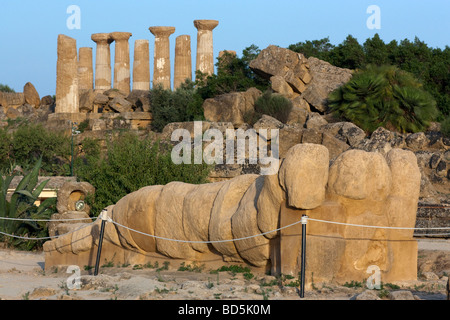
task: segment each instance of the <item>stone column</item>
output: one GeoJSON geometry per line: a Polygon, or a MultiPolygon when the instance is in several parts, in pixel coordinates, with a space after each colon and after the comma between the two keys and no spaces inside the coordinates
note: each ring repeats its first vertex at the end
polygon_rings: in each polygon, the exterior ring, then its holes
{"type": "Polygon", "coordinates": [[[214,62],[213,39],[213,29],[220,23],[215,20],[194,20],[194,26],[198,29],[197,42],[197,57],[196,64],[197,62],[196,70],[208,75],[214,74],[214,62]]]}
{"type": "Polygon", "coordinates": [[[76,40],[64,35],[59,35],[57,45],[57,71],[56,94],[56,102],[55,113],[78,113],[79,111],[78,76],[78,70],[77,47],[76,40]]]}
{"type": "Polygon", "coordinates": [[[88,47],[83,47],[79,49],[78,67],[79,89],[82,90],[93,90],[93,52],[92,48],[88,47]]]}
{"type": "Polygon", "coordinates": [[[186,79],[192,80],[192,69],[191,46],[191,39],[189,35],[182,35],[176,38],[175,59],[174,82],[174,89],[178,88],[184,83],[186,79]]]}
{"type": "Polygon", "coordinates": [[[114,75],[114,83],[113,87],[127,94],[131,93],[130,92],[130,60],[129,43],[129,39],[133,34],[126,32],[114,32],[110,34],[112,39],[115,41],[115,52],[114,75]]]}
{"type": "Polygon", "coordinates": [[[134,52],[133,73],[133,90],[150,90],[150,75],[149,40],[135,40],[134,52]]]}
{"type": "Polygon", "coordinates": [[[175,32],[175,27],[155,26],[157,27],[150,27],[149,30],[155,37],[154,62],[153,88],[160,83],[165,89],[171,89],[171,74],[170,51],[170,43],[169,39],[170,35],[175,32]]]}
{"type": "Polygon", "coordinates": [[[95,79],[95,90],[102,93],[107,90],[111,89],[111,62],[110,45],[113,41],[109,33],[99,33],[91,35],[91,39],[97,43],[96,56],[95,79]]]}

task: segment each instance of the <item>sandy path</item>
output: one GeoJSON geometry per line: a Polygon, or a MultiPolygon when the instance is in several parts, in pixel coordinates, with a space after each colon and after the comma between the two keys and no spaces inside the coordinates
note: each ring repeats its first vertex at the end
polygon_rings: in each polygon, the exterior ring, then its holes
{"type": "MultiPolygon", "coordinates": [[[[80,285],[79,291],[68,289],[67,280],[73,274],[68,274],[65,269],[44,272],[44,254],[15,251],[0,249],[0,298],[8,300],[37,299],[62,299],[107,300],[111,299],[132,300],[140,299],[161,300],[211,300],[215,299],[238,300],[296,300],[300,299],[296,288],[288,286],[286,281],[281,285],[274,276],[255,276],[252,280],[244,279],[243,275],[226,272],[211,274],[206,270],[200,273],[183,271],[178,271],[178,266],[171,266],[169,270],[159,271],[147,269],[136,270],[131,266],[124,268],[102,268],[98,277],[92,276],[92,271],[81,270],[80,285]]],[[[423,280],[401,284],[401,288],[408,290],[421,299],[442,300],[446,298],[446,275],[450,274],[450,240],[419,239],[419,266],[424,266],[439,275],[439,279],[423,280]]],[[[314,290],[307,290],[305,299],[310,300],[349,300],[365,290],[365,288],[350,288],[329,284],[316,284],[314,290]]]]}

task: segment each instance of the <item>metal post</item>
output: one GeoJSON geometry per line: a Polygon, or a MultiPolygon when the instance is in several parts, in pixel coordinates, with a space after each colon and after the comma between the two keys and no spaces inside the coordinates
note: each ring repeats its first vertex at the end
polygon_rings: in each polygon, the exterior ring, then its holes
{"type": "Polygon", "coordinates": [[[97,276],[98,274],[99,265],[101,256],[102,247],[104,235],[106,220],[107,222],[107,212],[105,211],[104,210],[101,214],[101,218],[102,220],[100,233],[99,240],[97,255],[96,259],[96,263],[94,272],[94,276],[97,276]]]}
{"type": "Polygon", "coordinates": [[[307,220],[308,216],[304,215],[303,215],[301,220],[302,224],[302,232],[301,253],[301,274],[300,293],[300,297],[304,299],[305,287],[305,279],[306,251],[306,228],[307,220]]]}

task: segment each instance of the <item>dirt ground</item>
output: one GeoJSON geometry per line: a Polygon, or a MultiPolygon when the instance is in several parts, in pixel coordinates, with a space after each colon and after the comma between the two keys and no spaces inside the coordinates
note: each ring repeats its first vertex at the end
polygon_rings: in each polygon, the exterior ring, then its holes
{"type": "Polygon", "coordinates": [[[0,299],[4,300],[355,300],[365,299],[385,299],[447,300],[446,286],[450,272],[450,240],[423,240],[419,240],[418,269],[419,280],[413,281],[384,284],[382,290],[368,290],[364,283],[355,283],[344,286],[330,283],[316,284],[306,290],[305,297],[301,299],[296,284],[297,279],[279,278],[267,275],[256,275],[249,273],[226,271],[212,272],[199,266],[151,266],[102,266],[98,276],[93,276],[93,270],[83,270],[68,272],[67,268],[57,268],[50,271],[44,271],[44,256],[42,252],[32,253],[0,249],[0,299]],[[393,294],[398,291],[402,294],[393,294]]]}

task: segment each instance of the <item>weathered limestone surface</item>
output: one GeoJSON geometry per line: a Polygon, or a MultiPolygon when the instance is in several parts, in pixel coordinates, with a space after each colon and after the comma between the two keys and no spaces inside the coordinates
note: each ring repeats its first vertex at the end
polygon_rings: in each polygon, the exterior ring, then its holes
{"type": "Polygon", "coordinates": [[[55,113],[79,113],[78,80],[78,70],[77,47],[76,40],[64,35],[58,35],[57,54],[58,58],[57,63],[56,101],[55,113]]]}
{"type": "Polygon", "coordinates": [[[149,40],[135,40],[134,52],[133,73],[133,90],[150,90],[150,69],[149,40]]]}
{"type": "MultiPolygon", "coordinates": [[[[115,263],[142,263],[156,257],[206,263],[215,261],[240,262],[277,274],[297,275],[300,270],[301,242],[301,217],[306,214],[310,219],[307,225],[307,254],[306,279],[310,286],[312,279],[316,282],[335,281],[342,283],[367,279],[367,267],[375,265],[380,268],[382,281],[413,280],[417,278],[417,245],[411,230],[397,230],[384,227],[414,227],[420,186],[420,172],[413,152],[394,148],[385,155],[379,153],[354,150],[343,152],[329,167],[329,153],[323,145],[301,144],[293,147],[288,151],[278,173],[270,176],[242,175],[228,181],[202,185],[192,185],[179,182],[144,188],[123,198],[114,206],[107,208],[109,217],[120,224],[160,238],[154,239],[110,223],[105,236],[104,253],[108,257],[115,257],[115,263]],[[375,228],[358,227],[354,225],[379,226],[375,228]],[[197,241],[213,241],[208,244],[197,241]]],[[[88,263],[95,252],[98,239],[98,224],[86,227],[70,236],[65,236],[45,243],[46,267],[58,264],[88,263]]]]}
{"type": "Polygon", "coordinates": [[[39,108],[40,104],[40,97],[37,91],[32,83],[28,82],[29,83],[26,83],[23,89],[24,99],[25,97],[25,103],[26,103],[36,108],[39,108]]]}
{"type": "Polygon", "coordinates": [[[93,68],[93,52],[92,48],[87,47],[83,47],[79,49],[78,66],[79,90],[90,90],[94,89],[94,82],[93,75],[94,77],[93,68]]]}
{"type": "Polygon", "coordinates": [[[153,87],[160,85],[166,89],[171,89],[171,73],[170,50],[170,43],[169,38],[175,31],[175,27],[158,26],[148,28],[155,37],[154,64],[153,87]]]}
{"type": "Polygon", "coordinates": [[[196,70],[208,75],[214,74],[214,61],[213,38],[213,29],[218,26],[219,22],[215,20],[194,20],[194,26],[198,29],[197,40],[197,51],[196,70]]]}
{"type": "Polygon", "coordinates": [[[110,44],[114,41],[109,33],[98,33],[92,35],[91,38],[97,45],[96,53],[95,82],[95,90],[101,93],[107,90],[111,89],[112,72],[111,71],[111,61],[110,44]]]}
{"type": "Polygon", "coordinates": [[[254,110],[254,102],[262,95],[261,91],[255,88],[251,88],[244,92],[234,92],[221,95],[214,98],[206,99],[203,105],[204,114],[207,121],[220,122],[232,122],[237,127],[238,127],[246,122],[244,118],[245,114],[254,110]]]}
{"type": "Polygon", "coordinates": [[[114,32],[110,34],[111,38],[115,41],[115,52],[114,75],[114,89],[118,89],[126,94],[130,94],[130,60],[129,43],[129,39],[133,34],[126,32],[114,32]]]}
{"type": "Polygon", "coordinates": [[[326,62],[313,57],[307,58],[302,54],[283,48],[272,45],[261,51],[257,58],[250,63],[250,68],[263,77],[271,81],[273,90],[283,94],[290,99],[300,99],[305,101],[316,109],[321,112],[327,111],[326,101],[329,94],[338,87],[350,80],[353,74],[351,70],[336,67],[326,62]]]}
{"type": "Polygon", "coordinates": [[[176,89],[187,80],[192,80],[192,69],[191,46],[191,39],[189,35],[181,35],[176,38],[175,57],[174,83],[174,89],[176,89]]]}

